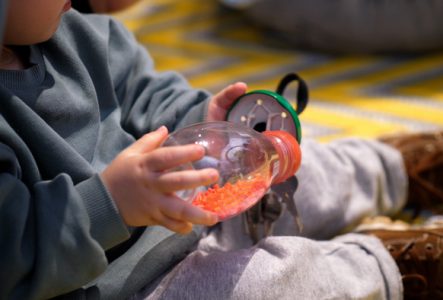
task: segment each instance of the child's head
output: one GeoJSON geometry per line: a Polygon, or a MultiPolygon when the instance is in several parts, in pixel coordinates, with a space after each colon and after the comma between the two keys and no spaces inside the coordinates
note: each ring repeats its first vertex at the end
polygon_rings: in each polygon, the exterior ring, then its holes
{"type": "Polygon", "coordinates": [[[71,0],[8,0],[9,3],[7,11],[7,18],[5,26],[3,45],[29,45],[43,42],[51,38],[58,27],[62,14],[71,8],[71,0]]]}

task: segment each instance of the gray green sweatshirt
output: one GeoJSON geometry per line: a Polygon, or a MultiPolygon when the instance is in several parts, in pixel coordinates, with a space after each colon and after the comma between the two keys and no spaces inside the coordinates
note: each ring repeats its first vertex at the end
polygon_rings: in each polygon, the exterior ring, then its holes
{"type": "Polygon", "coordinates": [[[45,299],[73,291],[67,298],[84,299],[123,299],[145,284],[151,282],[182,258],[198,239],[198,230],[186,236],[181,236],[159,227],[149,227],[141,233],[126,252],[114,251],[112,263],[108,250],[128,240],[132,234],[123,222],[114,203],[98,175],[117,154],[145,133],[165,125],[172,131],[187,124],[202,120],[209,96],[206,92],[193,89],[176,72],[157,73],[146,51],[123,26],[110,17],[94,15],[84,15],[72,10],[65,14],[57,32],[49,41],[21,49],[29,52],[33,66],[23,71],[0,70],[0,299],[45,299]]]}

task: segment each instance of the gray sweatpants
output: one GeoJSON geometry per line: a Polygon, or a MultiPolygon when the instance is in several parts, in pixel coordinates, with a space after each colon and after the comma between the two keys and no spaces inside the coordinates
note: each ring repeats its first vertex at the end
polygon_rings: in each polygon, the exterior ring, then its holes
{"type": "Polygon", "coordinates": [[[265,238],[254,245],[246,232],[241,215],[212,229],[200,242],[199,247],[174,268],[153,287],[146,288],[137,295],[137,299],[334,299],[402,299],[402,288],[401,278],[395,262],[376,237],[346,232],[366,216],[396,213],[404,206],[407,180],[400,154],[395,150],[378,142],[356,139],[346,139],[322,145],[312,141],[304,141],[302,147],[303,158],[301,168],[297,174],[300,186],[293,196],[303,225],[302,232],[295,224],[293,216],[288,212],[284,213],[275,225],[274,236],[265,238]]]}

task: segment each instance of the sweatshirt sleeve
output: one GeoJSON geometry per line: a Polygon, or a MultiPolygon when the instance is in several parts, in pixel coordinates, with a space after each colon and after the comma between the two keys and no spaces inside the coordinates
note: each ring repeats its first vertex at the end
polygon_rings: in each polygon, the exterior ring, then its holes
{"type": "Polygon", "coordinates": [[[16,153],[8,145],[0,144],[0,288],[0,299],[47,299],[68,292],[81,286],[92,280],[105,270],[107,262],[104,250],[129,236],[125,226],[119,223],[118,215],[108,198],[97,175],[74,186],[70,177],[63,173],[48,181],[40,181],[30,185],[23,181],[23,173],[30,170],[22,170],[16,153]],[[108,235],[94,230],[94,226],[108,226],[108,235]],[[106,219],[100,215],[108,215],[106,219]],[[114,220],[108,217],[114,215],[114,220]]]}
{"type": "Polygon", "coordinates": [[[166,125],[170,131],[189,124],[203,121],[207,110],[207,105],[211,95],[206,91],[192,88],[186,80],[180,74],[171,71],[163,72],[155,72],[153,62],[146,49],[136,41],[132,33],[128,32],[124,26],[111,18],[109,32],[109,64],[110,72],[113,76],[116,93],[122,108],[122,123],[123,127],[137,137],[149,131],[156,129],[162,125],[166,125]]]}

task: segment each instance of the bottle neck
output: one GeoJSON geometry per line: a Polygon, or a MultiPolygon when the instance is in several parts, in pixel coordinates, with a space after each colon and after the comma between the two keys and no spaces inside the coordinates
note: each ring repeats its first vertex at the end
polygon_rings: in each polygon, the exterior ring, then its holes
{"type": "Polygon", "coordinates": [[[262,134],[268,138],[271,142],[275,149],[278,155],[279,164],[277,174],[273,179],[272,184],[280,183],[285,181],[289,178],[294,175],[300,166],[301,162],[301,152],[300,147],[295,137],[289,133],[285,131],[278,130],[276,131],[264,131],[262,134]]]}

